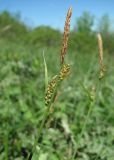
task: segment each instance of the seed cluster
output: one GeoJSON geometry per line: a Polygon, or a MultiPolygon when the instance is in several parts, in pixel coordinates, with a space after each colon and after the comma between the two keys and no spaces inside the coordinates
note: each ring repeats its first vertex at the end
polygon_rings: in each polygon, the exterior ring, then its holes
{"type": "Polygon", "coordinates": [[[45,105],[49,105],[49,104],[51,100],[55,89],[57,84],[58,76],[54,76],[51,81],[48,85],[45,97],[45,105]]]}
{"type": "Polygon", "coordinates": [[[57,75],[53,77],[51,81],[48,85],[45,97],[45,105],[48,106],[51,101],[52,98],[56,87],[58,82],[62,81],[63,80],[69,75],[70,71],[70,65],[68,64],[64,64],[61,69],[58,77],[58,75],[57,75]]]}
{"type": "Polygon", "coordinates": [[[95,100],[96,91],[96,87],[94,86],[93,85],[90,91],[90,100],[93,101],[95,100]]]}
{"type": "Polygon", "coordinates": [[[68,64],[64,64],[61,69],[59,75],[59,79],[62,80],[68,76],[70,72],[70,65],[68,64]]]}
{"type": "Polygon", "coordinates": [[[64,58],[66,54],[68,43],[69,34],[70,28],[70,21],[72,13],[72,8],[70,7],[67,13],[65,25],[64,29],[63,42],[61,52],[61,58],[60,56],[61,60],[61,64],[65,63],[64,62],[64,58]]]}

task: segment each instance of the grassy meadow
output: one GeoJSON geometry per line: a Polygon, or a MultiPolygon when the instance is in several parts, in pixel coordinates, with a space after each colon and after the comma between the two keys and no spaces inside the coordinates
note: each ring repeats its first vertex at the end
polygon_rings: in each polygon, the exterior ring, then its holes
{"type": "Polygon", "coordinates": [[[0,34],[0,160],[25,160],[29,159],[36,160],[102,160],[114,160],[114,69],[113,40],[111,41],[112,36],[103,35],[104,49],[104,55],[103,60],[106,70],[103,78],[99,78],[100,67],[99,60],[99,50],[97,37],[97,33],[82,32],[76,33],[71,32],[69,39],[68,49],[65,58],[65,62],[70,65],[70,72],[65,79],[63,79],[57,93],[57,95],[54,100],[52,112],[47,115],[42,128],[41,127],[42,122],[44,119],[44,113],[46,112],[45,99],[45,85],[47,78],[45,76],[47,68],[49,83],[60,71],[60,58],[62,35],[59,31],[55,31],[48,28],[49,32],[44,35],[46,27],[42,27],[33,31],[26,30],[20,22],[6,13],[0,15],[2,22],[0,28],[1,29],[0,34]],[[32,156],[31,153],[35,142],[36,146],[32,156]],[[10,24],[14,24],[8,28],[4,28],[10,24]],[[46,63],[44,63],[43,52],[44,54],[46,63]],[[40,134],[38,138],[39,129],[41,129],[40,134]]]}

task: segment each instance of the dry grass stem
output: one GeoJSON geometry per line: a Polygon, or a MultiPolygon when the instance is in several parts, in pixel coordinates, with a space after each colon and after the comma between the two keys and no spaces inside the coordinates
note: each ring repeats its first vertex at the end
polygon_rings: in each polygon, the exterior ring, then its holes
{"type": "Polygon", "coordinates": [[[100,61],[100,65],[102,69],[103,67],[103,43],[102,39],[101,34],[98,34],[98,41],[99,51],[100,61]]]}
{"type": "Polygon", "coordinates": [[[68,43],[69,34],[70,26],[70,21],[72,13],[72,7],[70,7],[67,13],[65,24],[64,29],[63,41],[62,46],[60,60],[62,65],[64,62],[64,58],[66,54],[68,43]]]}
{"type": "Polygon", "coordinates": [[[103,43],[102,39],[101,34],[98,34],[98,42],[99,50],[100,64],[100,72],[99,79],[102,79],[104,76],[106,70],[104,65],[103,62],[103,43]]]}

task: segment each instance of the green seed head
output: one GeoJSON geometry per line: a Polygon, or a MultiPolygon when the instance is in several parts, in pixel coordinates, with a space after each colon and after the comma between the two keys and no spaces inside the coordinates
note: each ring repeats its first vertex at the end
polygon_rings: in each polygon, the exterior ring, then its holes
{"type": "Polygon", "coordinates": [[[70,65],[68,64],[64,64],[61,69],[60,71],[59,78],[61,80],[62,80],[68,76],[70,72],[70,65]]]}

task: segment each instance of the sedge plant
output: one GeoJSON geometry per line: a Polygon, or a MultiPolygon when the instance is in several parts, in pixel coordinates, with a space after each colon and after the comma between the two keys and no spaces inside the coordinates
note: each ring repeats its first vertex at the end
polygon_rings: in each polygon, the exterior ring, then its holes
{"type": "MultiPolygon", "coordinates": [[[[38,146],[39,139],[42,133],[42,131],[45,126],[48,122],[46,122],[46,121],[49,116],[53,111],[54,109],[54,105],[58,92],[59,89],[63,80],[69,75],[70,71],[70,65],[65,63],[65,56],[67,51],[68,43],[69,34],[70,28],[70,23],[72,12],[72,8],[71,6],[68,10],[65,23],[63,38],[62,49],[61,47],[60,62],[60,70],[57,75],[54,76],[48,84],[47,64],[46,66],[45,56],[44,58],[45,78],[45,89],[46,87],[45,94],[45,110],[42,121],[38,130],[38,133],[36,138],[34,142],[33,149],[32,147],[31,154],[30,152],[27,159],[29,160],[32,159],[33,156],[36,150],[37,144],[38,146]]],[[[44,57],[44,54],[43,55],[44,57]]],[[[39,155],[38,156],[39,158],[39,155]]]]}
{"type": "MultiPolygon", "coordinates": [[[[38,130],[37,136],[35,139],[33,147],[27,158],[27,160],[31,160],[34,155],[40,139],[42,132],[45,127],[49,127],[50,123],[50,119],[54,117],[51,116],[53,116],[52,114],[54,111],[54,107],[55,101],[56,101],[58,96],[58,92],[63,80],[67,77],[69,76],[70,70],[70,65],[66,63],[65,62],[65,56],[67,52],[68,42],[69,35],[70,29],[70,23],[72,12],[72,8],[71,6],[68,10],[65,23],[63,38],[62,46],[60,56],[60,69],[58,73],[54,76],[53,77],[49,83],[48,80],[48,73],[47,66],[44,54],[44,51],[43,54],[44,61],[45,77],[45,111],[43,116],[42,121],[38,130]]],[[[72,160],[76,159],[76,155],[78,150],[79,144],[80,141],[86,130],[87,125],[89,120],[90,119],[94,104],[96,102],[96,98],[98,94],[100,87],[101,82],[105,74],[105,68],[103,62],[103,49],[102,38],[100,34],[98,34],[98,41],[99,51],[100,63],[100,67],[99,78],[97,78],[97,81],[95,85],[89,91],[80,81],[80,84],[84,91],[87,95],[89,99],[89,107],[88,112],[81,130],[81,132],[77,140],[75,141],[74,146],[74,150],[72,155],[70,159],[68,160],[72,160]]],[[[39,158],[39,151],[38,153],[37,152],[39,158]]],[[[96,158],[97,160],[97,157],[96,158]]]]}
{"type": "MultiPolygon", "coordinates": [[[[87,95],[89,99],[89,107],[88,112],[83,125],[81,131],[81,132],[76,142],[76,146],[75,147],[74,152],[70,160],[72,160],[76,159],[76,155],[78,150],[79,144],[80,141],[86,130],[86,128],[87,126],[92,113],[94,104],[96,102],[98,95],[99,91],[101,88],[102,81],[105,75],[105,70],[106,72],[105,66],[103,62],[103,43],[101,34],[99,33],[97,36],[98,40],[99,56],[99,61],[100,67],[99,76],[97,76],[97,80],[95,85],[90,89],[92,90],[88,90],[81,81],[80,84],[81,88],[82,87],[84,91],[87,95]]],[[[98,159],[98,155],[95,159],[96,160],[98,159]]]]}

